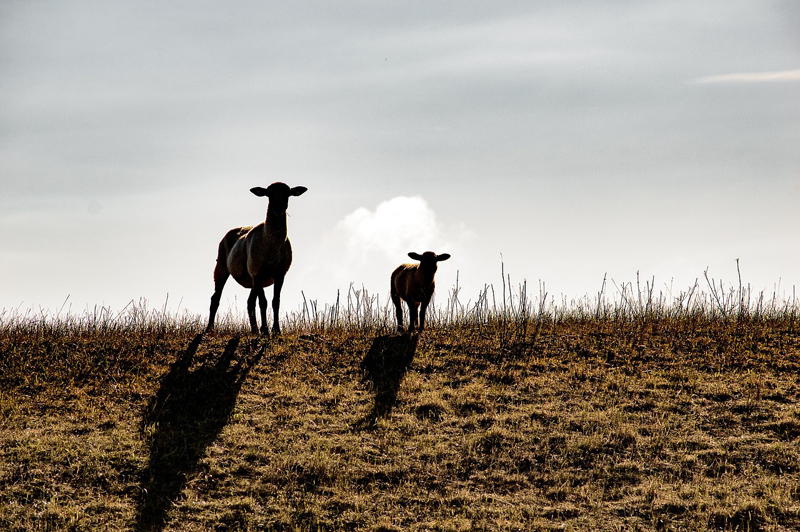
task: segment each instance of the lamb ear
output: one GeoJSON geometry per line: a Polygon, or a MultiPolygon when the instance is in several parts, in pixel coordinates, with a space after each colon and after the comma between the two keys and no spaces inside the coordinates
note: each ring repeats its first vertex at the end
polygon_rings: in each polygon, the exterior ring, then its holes
{"type": "Polygon", "coordinates": [[[306,192],[307,188],[302,186],[299,186],[291,188],[290,193],[291,196],[299,196],[306,192]]]}
{"type": "Polygon", "coordinates": [[[417,253],[413,252],[409,252],[408,255],[411,258],[415,260],[420,261],[422,260],[422,256],[417,253]]]}
{"type": "Polygon", "coordinates": [[[255,187],[250,189],[251,192],[255,195],[260,197],[267,196],[267,189],[266,189],[262,187],[255,187]]]}
{"type": "Polygon", "coordinates": [[[451,254],[445,253],[442,254],[438,255],[436,260],[439,261],[444,261],[449,259],[451,254]]]}

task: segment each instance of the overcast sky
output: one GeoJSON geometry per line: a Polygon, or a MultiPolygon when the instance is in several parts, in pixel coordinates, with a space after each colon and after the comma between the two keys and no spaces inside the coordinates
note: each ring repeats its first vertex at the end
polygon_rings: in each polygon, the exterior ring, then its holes
{"type": "MultiPolygon", "coordinates": [[[[74,313],[102,305],[118,310],[141,298],[160,308],[169,294],[169,307],[206,315],[218,242],[229,228],[257,223],[265,217],[266,201],[248,190],[280,181],[309,190],[289,203],[289,230],[296,256],[282,296],[284,311],[297,310],[303,297],[331,304],[352,282],[387,300],[389,274],[411,251],[451,252],[437,276],[440,300],[459,278],[464,304],[489,282],[499,287],[502,264],[514,285],[526,279],[532,293],[543,280],[550,295],[576,298],[599,291],[605,273],[618,284],[655,277],[657,289],[686,290],[708,267],[710,276],[735,284],[737,258],[745,284],[790,296],[800,281],[800,9],[798,1],[726,0],[447,2],[107,2],[8,0],[0,10],[0,309],[58,309],[66,298],[74,313]]],[[[222,304],[242,307],[248,291],[230,281],[222,304]]]]}

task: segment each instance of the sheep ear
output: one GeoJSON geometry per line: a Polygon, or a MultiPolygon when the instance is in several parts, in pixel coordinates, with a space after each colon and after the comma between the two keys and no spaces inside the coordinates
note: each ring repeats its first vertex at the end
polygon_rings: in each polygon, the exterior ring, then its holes
{"type": "Polygon", "coordinates": [[[290,193],[291,196],[299,196],[306,192],[307,188],[302,186],[299,186],[291,188],[290,193]]]}
{"type": "Polygon", "coordinates": [[[445,253],[437,256],[437,261],[444,261],[449,259],[451,254],[445,253]]]}
{"type": "Polygon", "coordinates": [[[255,195],[260,197],[267,196],[267,189],[266,189],[262,187],[255,187],[250,189],[251,192],[255,195]]]}
{"type": "Polygon", "coordinates": [[[417,253],[413,252],[409,252],[408,255],[411,258],[415,260],[420,261],[422,260],[422,256],[417,253]]]}

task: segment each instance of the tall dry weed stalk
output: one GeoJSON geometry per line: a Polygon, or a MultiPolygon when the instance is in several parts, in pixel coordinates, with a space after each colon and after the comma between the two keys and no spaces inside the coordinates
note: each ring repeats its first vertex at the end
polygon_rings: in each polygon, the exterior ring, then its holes
{"type": "MultiPolygon", "coordinates": [[[[529,295],[527,279],[515,286],[501,261],[501,285],[498,291],[493,284],[486,284],[473,299],[463,302],[463,292],[457,271],[455,284],[439,305],[435,295],[428,310],[428,326],[434,328],[454,328],[482,336],[490,331],[502,347],[533,345],[546,328],[569,322],[591,322],[610,327],[621,324],[647,329],[669,322],[735,324],[761,320],[782,321],[791,332],[797,330],[800,307],[794,286],[790,297],[781,294],[779,284],[772,294],[754,293],[751,285],[743,283],[737,259],[738,285],[728,285],[703,271],[708,291],[701,290],[699,280],[687,289],[674,294],[671,284],[657,291],[654,278],[642,281],[637,271],[635,282],[618,283],[611,279],[615,292],[609,293],[609,280],[606,274],[596,295],[573,299],[562,296],[560,300],[549,294],[544,282],[540,280],[537,296],[529,295]]],[[[117,313],[108,307],[97,306],[76,314],[65,304],[57,311],[8,309],[0,309],[0,331],[75,333],[124,331],[159,332],[201,329],[205,317],[187,311],[171,313],[167,310],[168,297],[161,308],[150,308],[146,300],[132,301],[117,313]]],[[[304,293],[301,309],[286,313],[286,332],[319,334],[334,330],[358,330],[366,334],[387,334],[393,331],[393,310],[388,299],[351,284],[344,299],[338,291],[335,303],[321,305],[315,300],[308,301],[304,293]]],[[[218,328],[223,331],[246,333],[246,315],[233,304],[218,319],[218,328]]]]}

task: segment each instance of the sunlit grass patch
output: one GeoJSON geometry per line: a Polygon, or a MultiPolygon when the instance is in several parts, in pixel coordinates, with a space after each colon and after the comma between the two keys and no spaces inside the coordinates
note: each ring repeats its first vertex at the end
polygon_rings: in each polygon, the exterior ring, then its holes
{"type": "Polygon", "coordinates": [[[327,530],[490,529],[788,530],[800,528],[800,332],[796,302],[753,296],[741,285],[729,289],[709,280],[706,295],[696,287],[670,299],[645,286],[622,285],[614,298],[603,288],[597,296],[576,302],[556,302],[542,290],[529,300],[525,286],[484,290],[475,301],[463,304],[456,288],[431,311],[429,329],[416,338],[394,333],[391,312],[365,291],[353,290],[337,304],[321,308],[309,301],[301,312],[288,316],[283,336],[267,339],[249,333],[244,316],[221,315],[218,330],[201,336],[205,320],[132,305],[118,314],[100,308],[82,316],[0,313],[0,528],[11,530],[327,530]]]}

